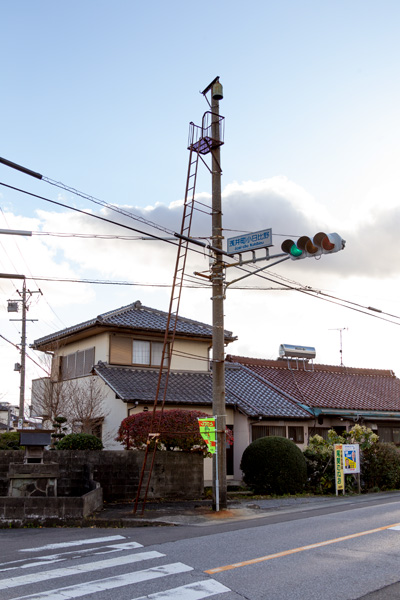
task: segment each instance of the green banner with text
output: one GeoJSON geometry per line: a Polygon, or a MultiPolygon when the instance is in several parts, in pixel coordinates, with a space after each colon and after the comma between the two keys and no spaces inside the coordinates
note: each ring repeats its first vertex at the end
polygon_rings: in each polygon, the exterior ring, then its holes
{"type": "Polygon", "coordinates": [[[200,434],[204,440],[207,445],[208,452],[212,453],[216,453],[216,420],[214,416],[210,418],[198,418],[199,426],[200,430],[200,434]]]}

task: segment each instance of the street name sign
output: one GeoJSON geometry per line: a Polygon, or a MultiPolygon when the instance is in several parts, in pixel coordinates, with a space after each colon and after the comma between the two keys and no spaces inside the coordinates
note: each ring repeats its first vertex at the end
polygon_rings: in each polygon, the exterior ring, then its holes
{"type": "Polygon", "coordinates": [[[256,250],[260,248],[272,246],[272,229],[270,228],[259,231],[244,234],[227,239],[227,252],[230,254],[256,250]]]}

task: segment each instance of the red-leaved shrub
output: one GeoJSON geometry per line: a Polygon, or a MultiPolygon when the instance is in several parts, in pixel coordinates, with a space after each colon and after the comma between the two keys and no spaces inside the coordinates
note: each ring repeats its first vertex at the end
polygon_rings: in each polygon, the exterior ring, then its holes
{"type": "MultiPolygon", "coordinates": [[[[124,445],[125,449],[145,449],[149,434],[160,434],[155,437],[150,437],[152,446],[157,442],[157,449],[166,450],[178,450],[186,452],[201,452],[204,456],[207,455],[207,447],[199,431],[198,418],[211,417],[202,411],[175,409],[164,411],[162,415],[160,411],[155,411],[153,420],[153,412],[142,412],[125,418],[121,423],[116,440],[124,445]]],[[[232,444],[233,440],[231,431],[227,428],[227,442],[232,444]]]]}

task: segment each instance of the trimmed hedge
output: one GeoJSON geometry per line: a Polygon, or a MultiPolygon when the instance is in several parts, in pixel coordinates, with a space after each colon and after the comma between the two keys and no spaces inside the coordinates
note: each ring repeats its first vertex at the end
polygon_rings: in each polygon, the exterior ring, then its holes
{"type": "Polygon", "coordinates": [[[77,433],[75,434],[69,434],[62,438],[57,444],[56,449],[59,450],[103,450],[103,445],[100,439],[93,435],[84,433],[77,433]]]}
{"type": "Polygon", "coordinates": [[[276,436],[258,438],[246,448],[243,454],[240,467],[244,475],[244,481],[255,493],[280,495],[285,494],[294,494],[303,491],[307,478],[306,461],[300,449],[291,440],[276,436]]]}
{"type": "Polygon", "coordinates": [[[395,445],[387,443],[378,443],[363,452],[361,467],[361,475],[364,491],[380,489],[378,490],[389,490],[400,489],[400,451],[395,445]]]}

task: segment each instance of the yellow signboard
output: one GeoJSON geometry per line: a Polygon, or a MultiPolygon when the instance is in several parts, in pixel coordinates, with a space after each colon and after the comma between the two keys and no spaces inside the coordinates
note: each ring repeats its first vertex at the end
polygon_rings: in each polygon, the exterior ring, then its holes
{"type": "Polygon", "coordinates": [[[334,455],[335,471],[336,493],[340,490],[344,490],[344,481],[343,458],[343,444],[334,444],[334,455]]]}
{"type": "Polygon", "coordinates": [[[208,452],[212,453],[216,453],[216,420],[214,416],[210,418],[198,418],[199,425],[200,429],[200,434],[204,440],[207,446],[208,452]]]}

